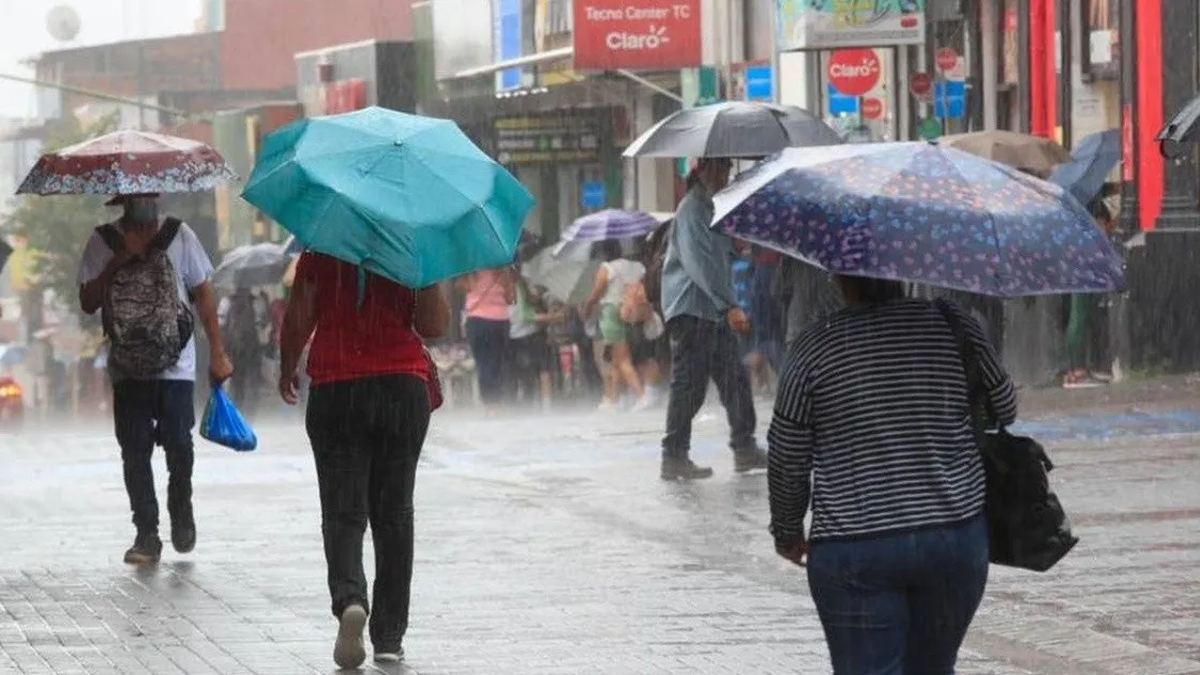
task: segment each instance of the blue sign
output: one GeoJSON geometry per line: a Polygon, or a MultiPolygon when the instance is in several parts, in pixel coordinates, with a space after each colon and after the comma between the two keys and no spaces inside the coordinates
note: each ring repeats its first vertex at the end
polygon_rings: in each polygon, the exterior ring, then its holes
{"type": "Polygon", "coordinates": [[[827,93],[828,107],[830,115],[857,115],[859,112],[859,98],[852,96],[846,96],[840,93],[832,84],[827,84],[827,93]]]}
{"type": "Polygon", "coordinates": [[[944,119],[948,118],[953,119],[965,117],[966,87],[964,81],[940,81],[935,83],[932,94],[934,109],[934,117],[944,119]]]}
{"type": "MultiPolygon", "coordinates": [[[[496,9],[495,23],[496,41],[495,57],[498,62],[522,57],[521,14],[521,0],[500,0],[494,5],[496,9]]],[[[522,68],[511,68],[496,73],[496,91],[507,91],[520,88],[522,84],[522,68]]]]}
{"type": "Polygon", "coordinates": [[[590,209],[598,209],[606,206],[606,187],[604,182],[600,181],[585,181],[581,187],[581,204],[583,208],[590,209]]]}
{"type": "Polygon", "coordinates": [[[748,67],[745,71],[745,96],[748,101],[763,101],[770,102],[773,98],[772,75],[772,69],[770,65],[748,67]]]}

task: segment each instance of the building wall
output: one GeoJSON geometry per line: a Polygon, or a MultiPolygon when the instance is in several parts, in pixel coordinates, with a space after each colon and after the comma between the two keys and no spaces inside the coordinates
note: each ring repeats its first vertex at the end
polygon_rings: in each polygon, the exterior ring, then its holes
{"type": "Polygon", "coordinates": [[[224,37],[221,58],[221,70],[225,86],[234,89],[277,89],[296,86],[294,55],[330,46],[374,39],[385,40],[411,40],[413,30],[411,0],[261,0],[226,0],[224,37]]]}

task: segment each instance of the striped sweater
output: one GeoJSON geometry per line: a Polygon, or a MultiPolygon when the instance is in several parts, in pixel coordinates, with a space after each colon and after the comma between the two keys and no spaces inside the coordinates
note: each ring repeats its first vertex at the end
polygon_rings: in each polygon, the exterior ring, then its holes
{"type": "MultiPolygon", "coordinates": [[[[950,327],[936,305],[924,300],[905,300],[878,305],[850,307],[807,329],[791,346],[781,377],[774,415],[768,436],[771,531],[778,542],[790,542],[804,536],[804,519],[811,500],[813,515],[810,540],[858,538],[892,534],[964,521],[981,512],[984,500],[984,474],[969,420],[965,376],[950,327]]],[[[953,304],[980,359],[985,383],[1000,425],[1012,424],[1016,416],[1016,392],[976,320],[953,304]]]]}

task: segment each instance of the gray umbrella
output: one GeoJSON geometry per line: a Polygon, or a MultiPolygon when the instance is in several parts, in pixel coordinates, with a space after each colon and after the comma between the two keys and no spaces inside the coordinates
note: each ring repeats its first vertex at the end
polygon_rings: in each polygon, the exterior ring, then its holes
{"type": "Polygon", "coordinates": [[[590,291],[600,262],[592,260],[590,255],[591,247],[590,242],[565,242],[560,245],[546,247],[522,265],[522,274],[529,283],[545,287],[551,296],[567,304],[580,304],[585,301],[590,291]]]}
{"type": "Polygon", "coordinates": [[[768,156],[787,147],[819,146],[842,144],[842,139],[834,129],[808,111],[797,107],[754,102],[731,101],[681,110],[666,118],[644,133],[623,152],[625,157],[705,157],[750,158],[768,156]]]}
{"type": "Polygon", "coordinates": [[[290,257],[286,253],[284,247],[273,243],[262,243],[253,245],[237,247],[226,254],[212,276],[214,284],[226,288],[246,288],[280,283],[290,261],[290,257]]]}

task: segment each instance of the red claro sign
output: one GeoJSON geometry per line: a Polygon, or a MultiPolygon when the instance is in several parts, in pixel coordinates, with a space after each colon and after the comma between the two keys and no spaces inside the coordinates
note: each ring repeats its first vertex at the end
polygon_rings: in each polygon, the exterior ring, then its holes
{"type": "Polygon", "coordinates": [[[873,90],[878,83],[881,75],[881,64],[873,49],[848,49],[832,51],[827,68],[828,82],[843,96],[862,96],[873,90]]]}
{"type": "Polygon", "coordinates": [[[649,69],[672,69],[698,67],[702,59],[701,41],[700,0],[574,0],[574,67],[578,70],[649,69]]]}

